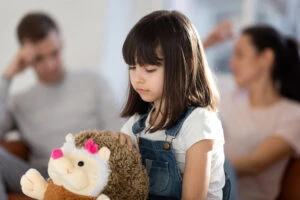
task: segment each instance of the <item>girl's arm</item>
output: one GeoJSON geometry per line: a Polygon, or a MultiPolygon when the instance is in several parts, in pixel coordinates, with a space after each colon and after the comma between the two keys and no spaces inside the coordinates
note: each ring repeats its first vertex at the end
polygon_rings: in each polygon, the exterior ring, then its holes
{"type": "Polygon", "coordinates": [[[277,136],[269,136],[264,142],[257,146],[257,147],[254,151],[247,155],[231,158],[230,159],[239,176],[255,175],[259,173],[283,159],[291,155],[293,150],[288,142],[282,138],[277,136]]]}
{"type": "Polygon", "coordinates": [[[183,181],[182,200],[202,200],[206,199],[210,176],[211,161],[213,145],[214,141],[212,140],[201,140],[193,145],[187,150],[186,155],[186,164],[184,172],[183,181]]]}

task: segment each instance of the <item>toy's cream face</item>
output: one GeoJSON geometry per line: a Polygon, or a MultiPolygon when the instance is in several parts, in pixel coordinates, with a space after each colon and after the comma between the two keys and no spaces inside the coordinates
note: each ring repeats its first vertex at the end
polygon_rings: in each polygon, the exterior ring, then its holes
{"type": "Polygon", "coordinates": [[[85,148],[79,149],[75,148],[74,139],[72,136],[68,135],[66,138],[66,142],[62,148],[53,150],[48,166],[48,173],[54,184],[62,186],[66,189],[76,194],[88,196],[97,196],[101,192],[108,182],[108,178],[110,174],[109,166],[108,162],[110,154],[110,150],[106,147],[102,147],[99,151],[97,146],[91,139],[86,143],[85,148]]]}

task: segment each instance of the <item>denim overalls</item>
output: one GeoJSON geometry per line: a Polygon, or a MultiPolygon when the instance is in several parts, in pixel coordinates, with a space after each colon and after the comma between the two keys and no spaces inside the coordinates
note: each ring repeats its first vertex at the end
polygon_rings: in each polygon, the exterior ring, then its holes
{"type": "Polygon", "coordinates": [[[180,130],[185,120],[196,107],[189,107],[185,113],[178,121],[174,126],[170,128],[165,131],[166,135],[165,141],[154,141],[139,137],[140,132],[146,128],[146,121],[148,113],[141,115],[138,121],[134,123],[132,129],[133,133],[137,136],[138,140],[140,153],[142,158],[142,164],[146,167],[147,171],[150,181],[150,185],[149,200],[169,199],[170,200],[175,199],[173,200],[181,199],[182,189],[182,175],[178,166],[172,145],[172,140],[176,137],[180,130]]]}

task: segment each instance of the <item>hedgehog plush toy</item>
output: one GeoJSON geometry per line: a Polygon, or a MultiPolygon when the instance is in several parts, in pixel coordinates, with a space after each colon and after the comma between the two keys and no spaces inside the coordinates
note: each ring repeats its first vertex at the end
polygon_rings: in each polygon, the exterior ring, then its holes
{"type": "Polygon", "coordinates": [[[49,179],[46,181],[36,169],[30,169],[22,176],[21,181],[22,190],[24,194],[32,198],[40,200],[110,200],[145,200],[148,196],[148,192],[149,182],[146,169],[142,166],[138,152],[133,150],[131,152],[126,145],[122,145],[117,138],[113,137],[109,131],[93,131],[84,131],[75,136],[68,134],[65,142],[62,147],[53,150],[49,161],[48,168],[49,179]]]}

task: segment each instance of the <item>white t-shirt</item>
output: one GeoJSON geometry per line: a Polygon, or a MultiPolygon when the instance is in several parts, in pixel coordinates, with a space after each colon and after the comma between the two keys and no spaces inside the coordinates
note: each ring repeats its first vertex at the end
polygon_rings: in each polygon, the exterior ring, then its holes
{"type": "MultiPolygon", "coordinates": [[[[224,143],[223,130],[220,121],[217,116],[217,114],[204,108],[196,108],[186,119],[183,124],[181,129],[176,137],[172,142],[173,147],[178,165],[182,174],[184,172],[185,164],[185,156],[186,152],[191,146],[199,141],[206,139],[211,139],[215,141],[212,154],[211,173],[210,181],[207,198],[209,200],[217,200],[222,199],[222,189],[225,183],[225,179],[223,167],[224,159],[224,154],[223,147],[224,143]]],[[[136,143],[136,138],[132,131],[132,127],[135,122],[139,119],[140,115],[134,115],[125,123],[121,130],[123,132],[131,136],[134,142],[136,143]]],[[[165,141],[166,137],[165,130],[160,130],[156,132],[152,133],[145,133],[145,130],[141,132],[140,137],[156,141],[158,140],[165,141]]],[[[149,127],[149,114],[146,120],[146,127],[149,127]]]]}
{"type": "MultiPolygon", "coordinates": [[[[266,108],[251,108],[248,101],[248,95],[246,91],[237,89],[236,89],[223,93],[221,101],[220,113],[224,130],[225,138],[226,142],[225,147],[225,155],[229,157],[242,156],[250,153],[269,136],[274,135],[279,136],[289,142],[294,151],[297,156],[300,154],[300,104],[294,101],[284,98],[280,101],[266,108]]],[[[280,189],[280,183],[289,158],[286,158],[261,173],[256,176],[249,176],[238,179],[238,193],[240,198],[244,200],[274,200],[278,194],[280,189]]]]}

